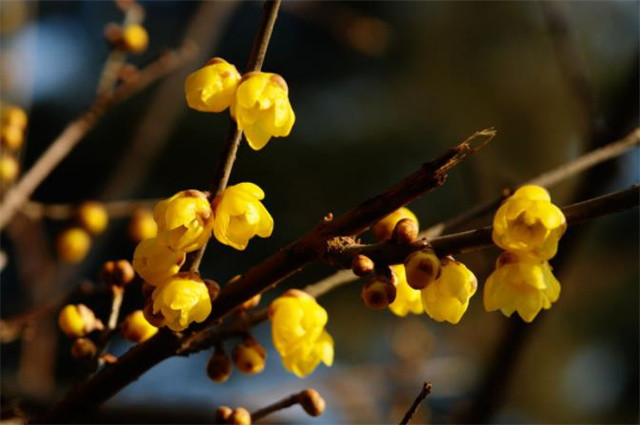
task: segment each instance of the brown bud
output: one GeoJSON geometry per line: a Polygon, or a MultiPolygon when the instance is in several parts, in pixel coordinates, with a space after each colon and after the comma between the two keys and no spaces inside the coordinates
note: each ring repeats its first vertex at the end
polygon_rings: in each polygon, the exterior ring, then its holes
{"type": "Polygon", "coordinates": [[[74,358],[79,359],[87,359],[91,358],[95,356],[97,352],[97,348],[95,344],[91,340],[87,338],[79,338],[74,341],[71,349],[71,353],[74,358]]]}
{"type": "Polygon", "coordinates": [[[392,238],[393,241],[399,244],[408,244],[412,242],[417,238],[419,231],[418,224],[413,220],[409,218],[402,218],[396,225],[393,231],[392,238]]]}
{"type": "Polygon", "coordinates": [[[250,413],[246,409],[242,407],[238,407],[233,410],[227,422],[232,425],[251,425],[252,422],[250,413]]]}
{"type": "Polygon", "coordinates": [[[117,261],[109,261],[104,263],[101,272],[102,280],[109,285],[113,285],[122,287],[131,282],[135,277],[135,272],[130,262],[127,260],[122,259],[117,261]]]}
{"type": "Polygon", "coordinates": [[[320,415],[324,412],[326,403],[325,401],[316,390],[312,389],[307,389],[299,393],[299,402],[302,408],[311,416],[315,417],[320,415]]]}
{"type": "Polygon", "coordinates": [[[220,406],[216,411],[214,418],[214,422],[217,424],[229,424],[228,420],[233,412],[232,409],[227,406],[220,406]]]}
{"type": "Polygon", "coordinates": [[[213,280],[209,279],[204,279],[204,283],[205,283],[208,289],[211,301],[214,301],[218,296],[220,292],[220,287],[218,283],[213,280]]]}
{"type": "Polygon", "coordinates": [[[144,306],[143,313],[146,320],[152,325],[158,328],[164,326],[165,320],[161,312],[155,313],[153,311],[153,301],[151,298],[147,298],[144,306]]]}
{"type": "Polygon", "coordinates": [[[106,24],[104,31],[104,35],[106,39],[110,44],[114,45],[120,42],[122,35],[122,30],[119,24],[113,22],[106,24]]]}
{"type": "Polygon", "coordinates": [[[100,356],[100,359],[103,364],[110,365],[115,364],[118,360],[118,358],[114,355],[110,353],[104,353],[104,354],[100,356]]]}
{"type": "Polygon", "coordinates": [[[360,254],[353,258],[351,265],[353,271],[356,275],[361,277],[368,275],[372,273],[375,267],[374,263],[369,257],[360,254]]]}
{"type": "Polygon", "coordinates": [[[408,285],[417,290],[425,289],[424,288],[439,277],[441,269],[441,264],[439,259],[431,249],[425,249],[423,250],[417,251],[407,256],[404,262],[408,285]]]}
{"type": "Polygon", "coordinates": [[[396,299],[396,285],[390,280],[380,276],[376,276],[364,284],[361,295],[362,300],[367,307],[376,310],[381,310],[385,308],[396,299]]]}
{"type": "Polygon", "coordinates": [[[231,360],[221,347],[217,347],[207,363],[207,374],[213,381],[221,383],[226,381],[229,377],[232,371],[232,365],[231,360]]]}

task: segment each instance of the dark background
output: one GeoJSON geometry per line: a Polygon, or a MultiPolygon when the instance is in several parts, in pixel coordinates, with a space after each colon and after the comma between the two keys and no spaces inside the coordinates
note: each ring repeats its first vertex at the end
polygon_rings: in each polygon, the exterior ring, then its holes
{"type": "MultiPolygon", "coordinates": [[[[619,139],[638,125],[638,1],[556,2],[556,16],[569,37],[551,31],[548,10],[539,2],[284,2],[263,69],[285,76],[297,120],[290,137],[273,140],[258,153],[243,143],[230,182],[253,181],[266,190],[265,204],[275,219],[275,231],[270,239],[255,239],[243,253],[216,243],[208,249],[202,267],[203,275],[223,282],[263,259],[316,224],[327,212],[339,213],[376,194],[475,131],[494,125],[499,135],[486,149],[453,171],[446,185],[412,204],[423,228],[452,216],[519,183],[595,147],[619,139]],[[576,90],[575,79],[567,78],[567,64],[586,77],[587,85],[576,90]],[[567,43],[580,60],[556,52],[557,43],[567,43]]],[[[254,334],[269,350],[266,372],[253,377],[235,373],[227,384],[210,383],[203,370],[209,353],[165,361],[109,402],[95,421],[207,422],[219,404],[242,405],[252,410],[309,386],[319,389],[329,404],[321,419],[307,419],[297,407],[273,416],[274,421],[397,423],[426,379],[435,387],[416,421],[483,420],[502,423],[638,423],[638,364],[638,211],[634,210],[582,225],[562,240],[555,271],[562,284],[561,299],[530,326],[483,310],[481,286],[460,325],[439,324],[424,315],[405,318],[367,310],[359,300],[359,284],[348,285],[321,299],[330,316],[328,329],[336,341],[336,361],[331,370],[322,366],[302,381],[284,371],[264,324],[254,334]],[[462,415],[476,401],[475,420],[462,415]]],[[[34,193],[33,200],[49,203],[165,197],[185,188],[207,188],[229,125],[227,113],[203,114],[186,108],[182,91],[183,77],[213,56],[221,56],[243,69],[261,15],[260,2],[213,3],[144,1],[150,48],[129,60],[142,67],[168,48],[178,48],[194,16],[204,17],[207,40],[194,40],[205,48],[200,57],[170,77],[112,110],[34,193]],[[142,139],[147,145],[130,178],[118,166],[142,139]]],[[[23,105],[31,118],[22,162],[27,169],[70,120],[92,102],[100,71],[109,50],[102,36],[105,23],[123,19],[114,2],[1,2],[1,100],[23,105]]],[[[70,342],[54,330],[55,310],[27,339],[2,345],[2,410],[21,401],[23,407],[41,408],[59,398],[81,372],[69,353],[70,342]]],[[[10,260],[0,276],[1,314],[5,319],[88,280],[95,281],[104,260],[131,257],[134,245],[126,238],[126,219],[113,220],[80,267],[58,266],[46,282],[20,277],[20,257],[16,244],[3,234],[2,249],[10,260]]],[[[639,180],[638,148],[615,161],[552,188],[553,200],[560,205],[619,190],[639,180]]],[[[492,269],[497,249],[460,256],[482,283],[492,269]]],[[[283,285],[302,287],[332,273],[329,266],[312,266],[283,285]]],[[[66,222],[48,221],[27,226],[45,231],[44,253],[66,222]]],[[[87,302],[99,312],[106,312],[105,300],[97,296],[87,302]]],[[[112,351],[123,353],[129,344],[119,341],[112,351]]]]}

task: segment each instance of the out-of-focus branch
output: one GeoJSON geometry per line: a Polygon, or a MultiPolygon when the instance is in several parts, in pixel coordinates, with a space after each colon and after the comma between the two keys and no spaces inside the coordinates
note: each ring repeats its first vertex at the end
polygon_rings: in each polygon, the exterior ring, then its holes
{"type": "Polygon", "coordinates": [[[116,88],[112,95],[99,97],[86,112],[66,126],[62,133],[54,140],[36,162],[12,188],[7,192],[3,201],[0,205],[0,229],[4,227],[42,182],[97,123],[98,119],[110,108],[124,101],[175,69],[184,61],[194,55],[197,49],[192,43],[186,43],[182,48],[165,54],[160,58],[140,71],[138,78],[116,88]]]}
{"type": "Polygon", "coordinates": [[[432,388],[431,384],[429,382],[425,382],[420,392],[400,422],[400,425],[407,425],[411,420],[413,416],[419,407],[426,398],[431,392],[432,388]]]}
{"type": "MultiPolygon", "coordinates": [[[[53,220],[66,220],[72,218],[75,214],[78,207],[74,204],[45,204],[34,201],[27,201],[21,209],[22,213],[33,220],[38,219],[45,218],[53,220]]],[[[153,208],[155,204],[162,199],[136,199],[132,200],[113,201],[104,203],[104,207],[108,213],[110,218],[127,217],[138,208],[153,208]]]]}

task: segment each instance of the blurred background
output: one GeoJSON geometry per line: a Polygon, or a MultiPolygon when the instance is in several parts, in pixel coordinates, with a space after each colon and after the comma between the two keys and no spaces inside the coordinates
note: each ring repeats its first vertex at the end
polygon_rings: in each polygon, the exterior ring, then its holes
{"type": "MultiPolygon", "coordinates": [[[[328,211],[337,214],[378,193],[477,130],[493,126],[499,131],[494,142],[453,171],[446,185],[411,204],[424,228],[456,215],[512,186],[629,133],[639,122],[639,1],[542,2],[304,2],[283,2],[263,69],[286,77],[297,120],[291,135],[255,153],[243,142],[230,182],[254,181],[266,191],[265,204],[276,221],[272,238],[254,240],[244,253],[216,243],[207,250],[201,271],[221,283],[259,262],[315,225],[328,211]]],[[[204,371],[209,352],[163,362],[107,403],[89,422],[209,423],[220,404],[256,409],[305,387],[314,387],[327,399],[328,409],[319,419],[307,418],[299,407],[283,411],[264,420],[281,423],[397,423],[420,390],[423,380],[432,382],[433,391],[413,422],[570,423],[639,423],[639,222],[637,209],[587,223],[569,231],[553,264],[563,290],[558,302],[529,325],[483,309],[480,287],[459,326],[438,323],[423,315],[404,318],[364,308],[358,283],[344,286],[319,300],[329,313],[328,330],[336,341],[336,362],[331,369],[321,366],[303,381],[285,371],[271,342],[269,325],[260,325],[253,334],[269,351],[266,371],[258,375],[233,374],[227,384],[213,384],[204,371]]],[[[187,35],[201,48],[197,56],[169,76],[109,112],[31,197],[41,203],[74,203],[88,199],[109,200],[163,198],[185,188],[207,189],[229,124],[227,114],[205,114],[186,108],[182,86],[185,76],[216,55],[243,68],[262,12],[260,2],[141,1],[151,42],[147,51],[128,60],[141,67],[168,49],[179,47],[187,35]]],[[[122,21],[122,11],[112,1],[3,1],[0,5],[0,98],[28,110],[29,124],[21,161],[26,171],[66,125],[90,105],[109,49],[103,34],[106,23],[122,21]]],[[[127,238],[127,218],[112,219],[106,233],[95,240],[88,259],[74,267],[56,261],[52,240],[69,222],[62,220],[32,220],[18,215],[1,238],[6,263],[0,275],[1,316],[4,321],[97,278],[103,261],[131,257],[135,245],[127,238]]],[[[1,379],[3,420],[17,411],[39,411],[56,402],[83,372],[70,353],[70,343],[54,326],[58,310],[52,309],[15,335],[2,336],[1,379]]],[[[640,180],[640,151],[635,150],[551,189],[555,203],[562,205],[622,189],[640,180]]],[[[497,248],[460,256],[483,283],[494,266],[497,248]]],[[[334,272],[328,265],[315,265],[287,281],[273,293],[312,283],[334,272]]],[[[109,302],[97,291],[79,298],[105,317],[109,302]]],[[[109,350],[118,356],[131,346],[117,339],[109,350]]],[[[137,300],[127,300],[124,311],[134,310],[137,300]]],[[[487,217],[468,227],[488,224],[487,217]]]]}

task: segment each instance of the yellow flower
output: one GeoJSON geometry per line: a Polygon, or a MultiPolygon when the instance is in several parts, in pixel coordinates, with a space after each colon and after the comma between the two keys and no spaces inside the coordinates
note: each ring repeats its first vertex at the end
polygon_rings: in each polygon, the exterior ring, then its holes
{"type": "Polygon", "coordinates": [[[138,244],[134,252],[133,261],[133,265],[134,269],[145,281],[154,286],[159,285],[180,271],[180,267],[185,263],[186,255],[184,252],[177,252],[166,246],[158,243],[157,238],[152,238],[144,240],[138,244]]]}
{"type": "Polygon", "coordinates": [[[511,316],[515,310],[525,322],[531,322],[537,315],[542,308],[547,309],[559,298],[560,290],[560,285],[554,275],[548,262],[536,260],[528,256],[522,256],[505,251],[498,259],[496,263],[496,269],[489,277],[486,282],[483,294],[485,309],[489,311],[501,310],[506,316],[511,316]]]}
{"type": "Polygon", "coordinates": [[[74,305],[69,304],[65,306],[61,311],[58,317],[58,323],[59,327],[65,335],[71,338],[77,338],[82,337],[95,330],[103,329],[103,326],[99,319],[96,318],[92,310],[82,304],[74,305]]]}
{"type": "Polygon", "coordinates": [[[393,231],[397,223],[402,219],[407,218],[412,220],[419,225],[418,219],[412,211],[405,207],[401,207],[401,208],[393,212],[382,219],[375,224],[372,229],[374,236],[378,241],[382,241],[390,239],[392,237],[393,231]]]}
{"type": "Polygon", "coordinates": [[[236,121],[239,130],[243,130],[250,147],[255,150],[261,150],[272,137],[281,137],[288,136],[295,121],[295,116],[288,97],[288,87],[284,79],[277,74],[261,72],[250,72],[243,76],[238,87],[234,100],[231,104],[231,114],[236,121]]]}
{"type": "Polygon", "coordinates": [[[146,239],[157,237],[157,225],[153,217],[153,213],[147,209],[137,208],[131,215],[131,219],[129,223],[128,232],[129,236],[134,242],[138,243],[146,239]]]}
{"type": "Polygon", "coordinates": [[[12,156],[5,153],[0,154],[0,184],[5,185],[14,181],[17,177],[20,171],[20,167],[18,161],[12,156]]]}
{"type": "Polygon", "coordinates": [[[398,278],[398,284],[396,288],[396,299],[389,305],[389,309],[395,314],[399,316],[405,316],[410,312],[416,314],[421,314],[423,310],[420,290],[413,289],[407,282],[407,278],[404,265],[394,265],[396,266],[391,266],[398,278]]]}
{"type": "Polygon", "coordinates": [[[262,189],[253,183],[244,182],[227,188],[214,202],[214,209],[213,232],[218,241],[239,250],[244,250],[247,246],[250,239],[257,235],[263,238],[271,236],[274,225],[273,219],[267,210],[261,202],[265,195],[262,189]]]}
{"type": "Polygon", "coordinates": [[[328,320],[328,316],[326,312],[316,301],[313,297],[301,291],[295,290],[290,290],[282,296],[273,301],[269,308],[269,314],[272,324],[272,336],[275,347],[280,354],[285,368],[289,371],[300,377],[310,374],[317,366],[321,362],[328,366],[333,365],[334,345],[331,337],[324,328],[328,320]]]}
{"type": "Polygon", "coordinates": [[[142,310],[137,310],[127,316],[121,326],[121,332],[124,338],[129,341],[135,343],[140,343],[146,341],[158,332],[158,328],[150,324],[145,318],[142,310]]]}
{"type": "Polygon", "coordinates": [[[78,227],[74,227],[66,230],[59,234],[56,240],[56,250],[60,259],[66,262],[73,263],[79,262],[85,258],[91,246],[91,240],[89,234],[84,230],[78,227]]]}
{"type": "Polygon", "coordinates": [[[26,112],[21,108],[16,106],[8,105],[2,105],[1,120],[1,125],[14,127],[21,130],[25,129],[27,125],[28,119],[26,112]]]}
{"type": "Polygon", "coordinates": [[[154,217],[158,227],[158,242],[178,251],[190,252],[198,249],[205,245],[210,237],[213,224],[213,216],[211,206],[205,193],[195,190],[184,190],[158,203],[155,208],[154,217]]]}
{"type": "Polygon", "coordinates": [[[188,75],[185,81],[185,92],[187,103],[193,109],[204,112],[221,112],[230,106],[235,95],[237,87],[241,77],[235,66],[220,58],[213,58],[202,68],[188,75]]]}
{"type": "Polygon", "coordinates": [[[140,25],[128,25],[122,30],[121,46],[123,50],[133,53],[140,53],[147,49],[149,38],[148,33],[144,27],[140,25]]]}
{"type": "Polygon", "coordinates": [[[0,139],[2,146],[10,150],[16,150],[22,146],[24,138],[24,133],[22,129],[16,126],[10,125],[2,125],[0,132],[0,139]]]}
{"type": "Polygon", "coordinates": [[[441,258],[441,272],[439,277],[433,282],[428,285],[421,291],[422,295],[422,301],[425,311],[430,317],[439,322],[446,321],[453,324],[457,324],[460,320],[467,309],[470,297],[475,294],[477,287],[477,280],[473,273],[463,264],[451,258],[441,258]]]}
{"type": "Polygon", "coordinates": [[[77,217],[81,226],[90,233],[95,235],[103,232],[108,224],[109,217],[106,208],[102,203],[95,201],[87,201],[80,205],[77,211],[77,217]]]}
{"type": "Polygon", "coordinates": [[[181,331],[185,329],[193,322],[203,322],[209,315],[211,311],[211,302],[208,289],[206,285],[196,273],[184,272],[176,275],[155,289],[152,294],[153,306],[153,314],[161,313],[167,326],[174,331],[181,331]]]}
{"type": "Polygon", "coordinates": [[[559,240],[566,229],[566,220],[561,210],[550,202],[550,197],[547,191],[542,187],[529,185],[518,189],[511,197],[507,199],[497,211],[493,221],[493,230],[492,237],[496,245],[506,250],[522,254],[526,253],[539,260],[546,260],[551,258],[556,254],[559,240]]]}

